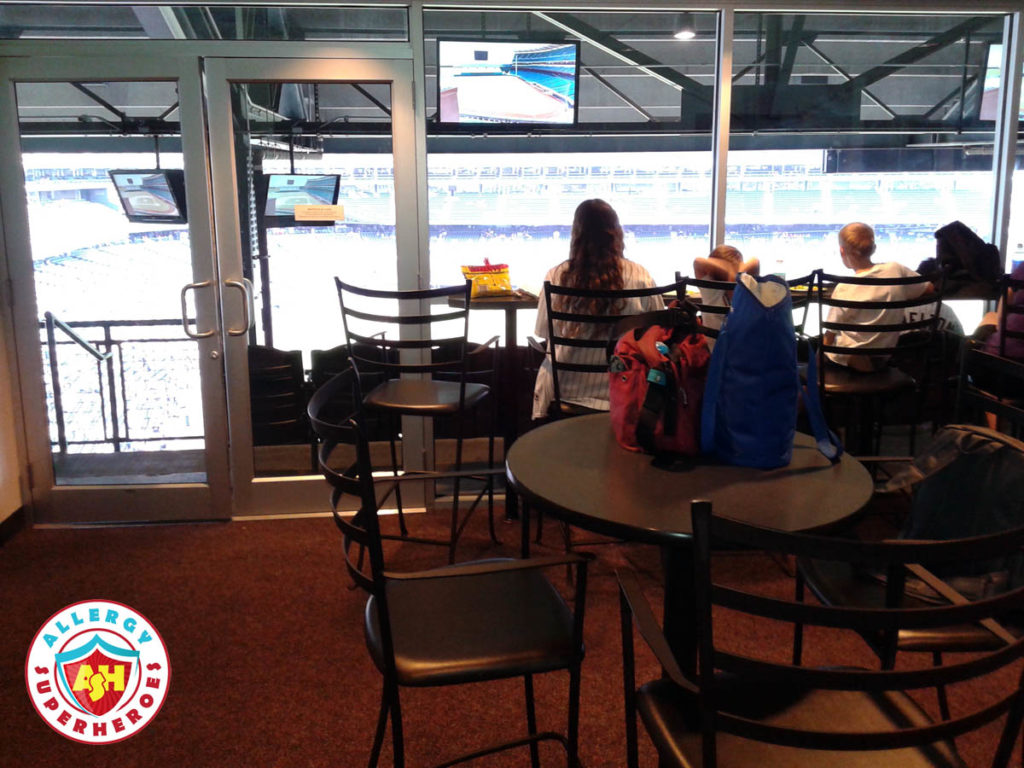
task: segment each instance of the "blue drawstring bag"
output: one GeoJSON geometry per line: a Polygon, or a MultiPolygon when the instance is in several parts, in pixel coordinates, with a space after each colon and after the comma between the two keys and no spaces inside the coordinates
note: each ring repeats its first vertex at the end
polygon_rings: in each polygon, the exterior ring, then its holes
{"type": "Polygon", "coordinates": [[[761,468],[774,468],[789,465],[792,455],[799,400],[803,391],[807,411],[820,450],[832,462],[838,461],[842,449],[837,438],[827,429],[817,395],[814,354],[812,349],[807,377],[811,386],[802,388],[797,368],[796,336],[793,321],[792,301],[786,281],[774,276],[760,278],[741,273],[737,279],[730,310],[712,351],[702,409],[701,428],[701,452],[730,464],[761,468]]]}

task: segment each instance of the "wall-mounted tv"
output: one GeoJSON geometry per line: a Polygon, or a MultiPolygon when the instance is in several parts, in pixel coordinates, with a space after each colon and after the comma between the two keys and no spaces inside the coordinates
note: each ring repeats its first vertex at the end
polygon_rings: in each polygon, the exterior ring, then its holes
{"type": "Polygon", "coordinates": [[[257,177],[256,189],[257,195],[257,208],[265,227],[324,226],[333,226],[336,221],[317,221],[295,220],[295,207],[299,205],[335,205],[338,201],[340,178],[337,174],[266,174],[257,177]]]}
{"type": "Polygon", "coordinates": [[[450,40],[439,40],[437,50],[438,72],[438,123],[445,125],[486,124],[536,124],[571,125],[577,121],[577,105],[579,57],[579,42],[507,42],[450,40]]]}
{"type": "Polygon", "coordinates": [[[129,221],[140,223],[178,224],[187,222],[186,198],[185,194],[184,171],[180,170],[143,169],[145,170],[110,170],[109,174],[114,185],[126,215],[129,221]]]}

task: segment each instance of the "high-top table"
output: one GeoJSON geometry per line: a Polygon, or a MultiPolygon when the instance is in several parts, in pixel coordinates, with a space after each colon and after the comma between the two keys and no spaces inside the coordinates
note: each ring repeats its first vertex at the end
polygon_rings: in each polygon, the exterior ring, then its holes
{"type": "MultiPolygon", "coordinates": [[[[790,466],[765,470],[725,465],[699,458],[671,470],[655,466],[650,455],[625,451],[615,440],[607,413],[558,420],[521,435],[507,454],[506,466],[508,482],[526,503],[565,522],[606,536],[661,545],[665,575],[665,632],[686,670],[696,655],[696,644],[690,625],[693,614],[690,502],[694,499],[710,499],[714,513],[752,524],[788,531],[821,531],[849,522],[869,500],[874,487],[865,466],[847,454],[834,466],[818,452],[812,437],[797,432],[790,466]]],[[[529,547],[529,514],[522,514],[524,554],[529,547]]]]}
{"type": "MultiPolygon", "coordinates": [[[[485,310],[502,310],[505,315],[505,339],[503,353],[499,359],[499,392],[495,393],[496,407],[501,407],[500,416],[502,435],[506,452],[517,436],[519,416],[518,400],[520,389],[525,383],[521,381],[516,352],[518,336],[517,325],[517,313],[521,310],[533,310],[537,308],[538,297],[529,292],[517,289],[514,293],[504,296],[487,296],[470,298],[470,311],[485,310]]],[[[506,499],[506,520],[517,518],[517,500],[509,494],[506,499]]],[[[462,308],[465,302],[461,297],[449,297],[448,306],[462,308]]]]}

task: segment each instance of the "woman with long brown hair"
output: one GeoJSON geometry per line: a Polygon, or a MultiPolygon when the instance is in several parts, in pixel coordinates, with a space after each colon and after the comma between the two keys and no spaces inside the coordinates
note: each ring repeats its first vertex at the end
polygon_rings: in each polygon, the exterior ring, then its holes
{"type": "MultiPolygon", "coordinates": [[[[592,290],[617,290],[654,287],[655,283],[645,268],[624,258],[624,236],[617,214],[607,202],[599,199],[589,199],[580,203],[575,212],[570,242],[569,258],[548,271],[544,280],[560,286],[592,290]]],[[[562,400],[596,410],[608,410],[608,375],[570,372],[558,375],[562,400]]],[[[577,300],[575,304],[558,310],[590,314],[634,314],[664,308],[660,295],[620,300],[597,299],[577,300]]],[[[532,418],[545,418],[553,398],[553,386],[549,360],[545,359],[536,378],[532,418]]],[[[535,334],[543,339],[548,336],[548,321],[545,297],[542,290],[539,299],[535,334]]],[[[579,354],[593,354],[597,351],[559,347],[559,360],[579,354]]],[[[557,331],[574,337],[583,331],[581,326],[569,327],[557,331]]]]}

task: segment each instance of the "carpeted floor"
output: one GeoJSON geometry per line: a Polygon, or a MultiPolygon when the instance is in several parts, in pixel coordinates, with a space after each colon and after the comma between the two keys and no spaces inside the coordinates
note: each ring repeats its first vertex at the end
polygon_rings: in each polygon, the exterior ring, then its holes
{"type": "MultiPolygon", "coordinates": [[[[291,520],[67,530],[23,530],[0,549],[0,597],[4,630],[0,637],[0,766],[4,768],[244,766],[258,768],[354,767],[366,764],[379,699],[380,679],[366,652],[362,636],[363,595],[350,589],[343,572],[338,532],[329,517],[291,520]],[[151,725],[125,742],[102,746],[77,744],[54,733],[32,709],[25,689],[24,666],[29,644],[42,622],[67,604],[90,598],[112,599],[132,606],[154,623],[167,645],[173,671],[167,701],[151,725]]],[[[658,551],[643,546],[597,546],[588,599],[581,715],[581,757],[588,768],[609,768],[625,764],[617,597],[614,568],[638,570],[653,605],[661,606],[658,551]]],[[[427,766],[502,737],[525,733],[521,681],[404,692],[403,697],[409,766],[427,766]]],[[[789,594],[793,585],[782,564],[756,554],[722,555],[718,567],[723,578],[789,594]]],[[[740,647],[774,648],[785,659],[791,636],[786,626],[756,629],[724,615],[718,628],[740,647]]],[[[858,640],[809,635],[807,663],[877,663],[858,640]]],[[[564,674],[556,673],[538,680],[540,727],[563,730],[567,684],[564,674]]],[[[490,545],[482,518],[473,521],[459,550],[460,559],[515,553],[519,527],[502,524],[503,546],[490,545]]],[[[438,548],[393,544],[390,562],[413,568],[443,562],[438,548]]],[[[960,745],[969,765],[987,765],[996,739],[992,728],[960,745]]],[[[526,751],[481,760],[477,766],[528,766],[526,751]]],[[[638,662],[638,680],[657,676],[657,667],[646,653],[638,662]]],[[[420,531],[442,529],[442,517],[418,516],[412,521],[420,531]]],[[[543,765],[565,765],[558,748],[544,747],[543,765]]],[[[642,736],[642,765],[655,765],[654,754],[642,736]]],[[[544,552],[561,540],[549,521],[544,552]]],[[[922,703],[934,712],[934,693],[922,692],[922,703]]],[[[550,573],[555,583],[565,584],[563,571],[550,573]]],[[[381,765],[390,766],[389,749],[381,765]]]]}

